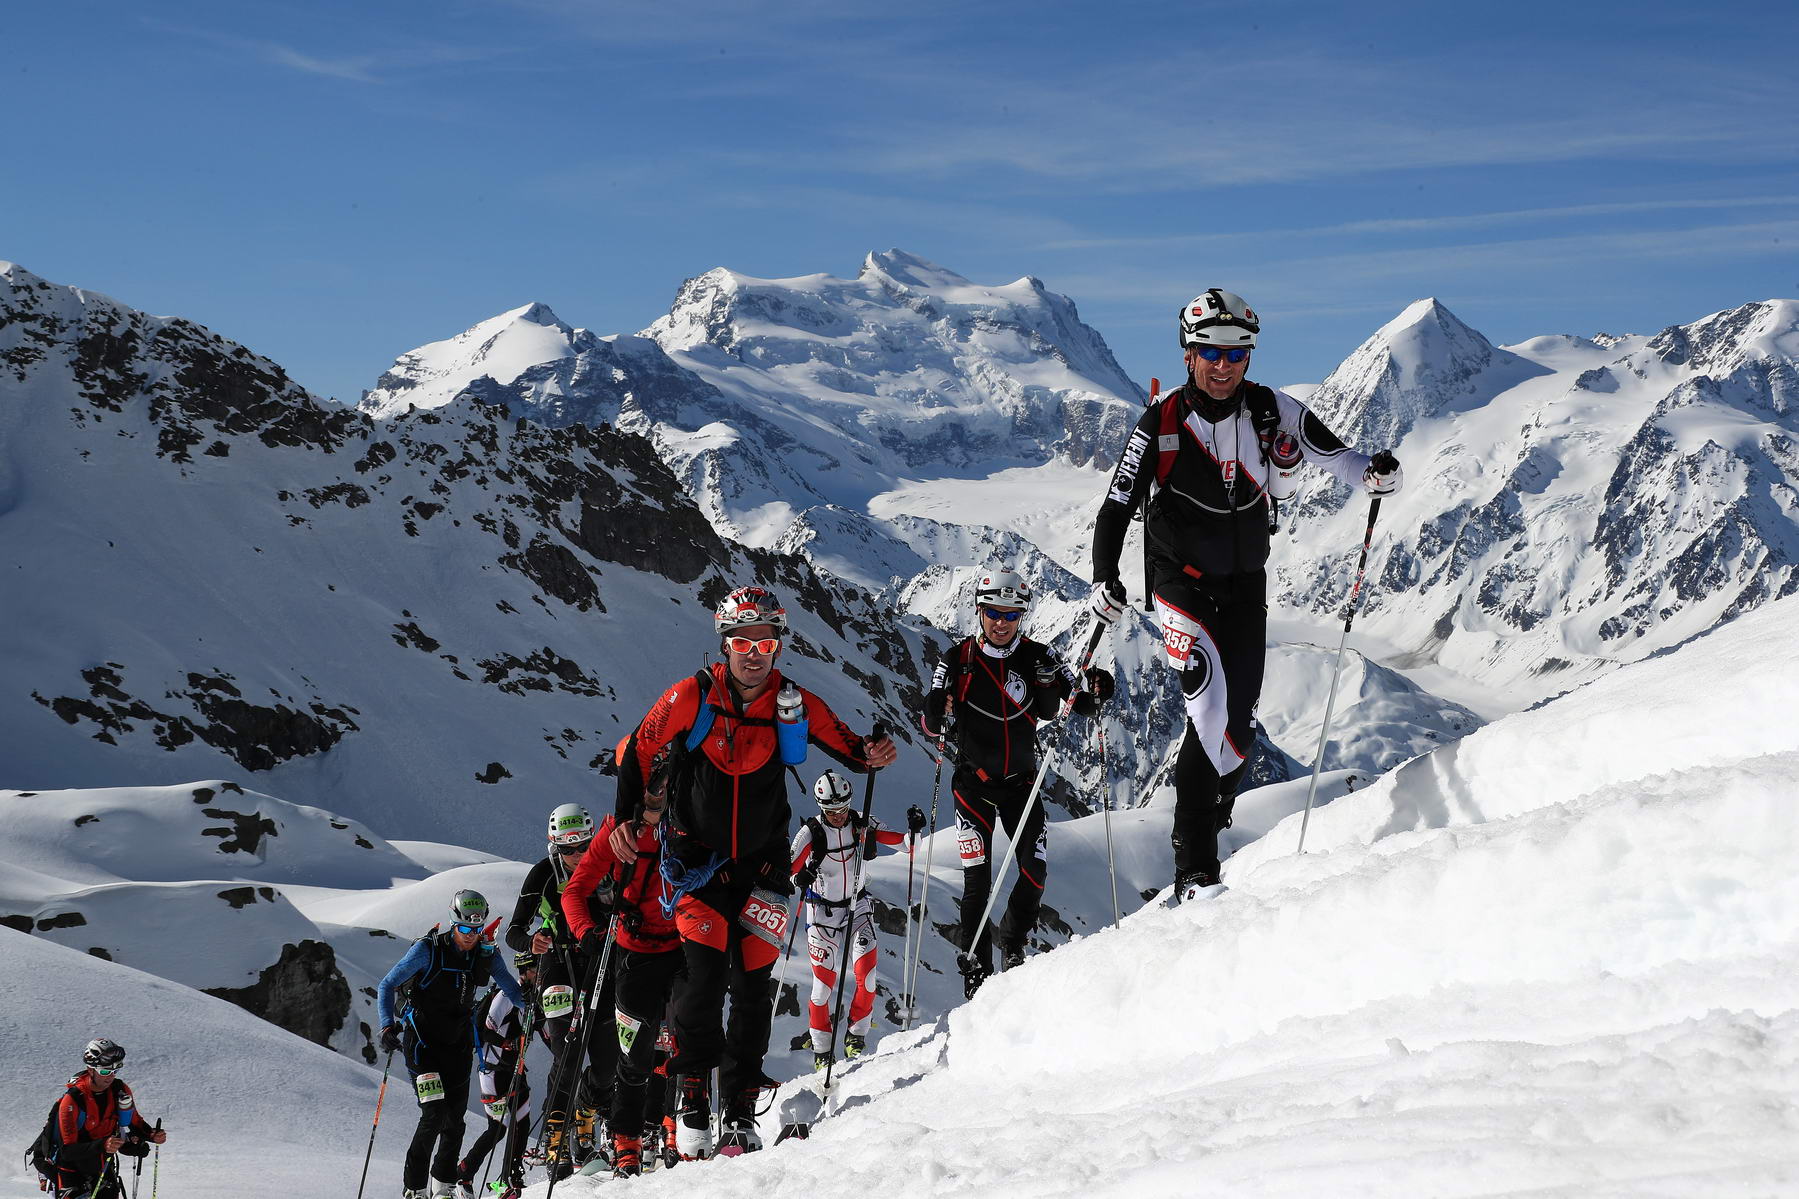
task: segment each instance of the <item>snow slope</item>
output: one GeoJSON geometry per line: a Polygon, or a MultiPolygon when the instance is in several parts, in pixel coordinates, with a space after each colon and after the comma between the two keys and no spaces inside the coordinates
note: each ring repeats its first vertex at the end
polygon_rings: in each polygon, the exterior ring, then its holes
{"type": "MultiPolygon", "coordinates": [[[[376,1102],[380,1072],[291,1035],[235,1006],[150,975],[7,929],[0,929],[0,950],[7,964],[0,990],[0,1141],[8,1149],[0,1166],[0,1198],[42,1199],[35,1176],[18,1155],[37,1134],[62,1085],[81,1069],[80,1052],[88,1038],[107,1035],[127,1048],[123,1071],[146,1118],[161,1118],[169,1135],[158,1168],[159,1195],[214,1199],[272,1196],[311,1199],[354,1195],[376,1102]]],[[[404,1139],[392,1129],[410,1123],[411,1098],[403,1071],[385,1094],[382,1138],[370,1171],[372,1196],[396,1194],[404,1139]]],[[[142,1196],[150,1195],[152,1165],[147,1160],[139,1184],[142,1196]]]]}
{"type": "Polygon", "coordinates": [[[1630,666],[1538,709],[1498,721],[1316,812],[1306,855],[1294,856],[1295,815],[1227,862],[1223,893],[1173,910],[1155,906],[990,981],[975,1000],[845,1072],[841,1109],[808,1140],[735,1161],[680,1169],[639,1184],[646,1194],[691,1191],[726,1197],[776,1193],[926,1195],[1789,1195],[1799,1184],[1799,836],[1789,807],[1799,772],[1788,716],[1799,689],[1799,600],[1773,604],[1657,660],[1630,666]]]}

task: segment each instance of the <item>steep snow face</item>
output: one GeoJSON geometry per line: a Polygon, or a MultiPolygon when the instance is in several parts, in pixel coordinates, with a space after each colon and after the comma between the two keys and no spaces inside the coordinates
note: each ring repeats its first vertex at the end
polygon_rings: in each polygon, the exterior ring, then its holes
{"type": "Polygon", "coordinates": [[[570,357],[596,340],[590,333],[567,326],[544,304],[531,303],[481,322],[453,338],[423,346],[401,356],[371,391],[365,392],[360,407],[376,418],[392,417],[411,406],[427,409],[444,406],[474,381],[484,378],[500,385],[510,384],[529,367],[570,357]]]}
{"type": "MultiPolygon", "coordinates": [[[[10,572],[0,630],[0,779],[29,788],[226,777],[407,835],[526,855],[540,845],[545,812],[568,796],[609,808],[612,749],[668,684],[717,652],[710,607],[733,584],[759,581],[781,594],[797,631],[781,662],[860,730],[880,719],[907,730],[931,633],[796,558],[749,550],[719,537],[645,438],[612,427],[523,425],[476,397],[382,422],[306,395],[273,364],[186,321],[157,319],[8,267],[0,277],[0,557],[10,572]]],[[[909,754],[894,773],[922,777],[923,755],[909,754]]]]}
{"type": "MultiPolygon", "coordinates": [[[[1400,650],[1392,665],[1437,664],[1530,701],[1680,642],[1799,587],[1799,417],[1792,402],[1799,393],[1799,301],[1755,303],[1645,337],[1541,337],[1498,351],[1433,304],[1416,304],[1362,348],[1312,397],[1322,415],[1370,450],[1391,433],[1406,471],[1406,489],[1381,509],[1366,610],[1357,625],[1400,650]]],[[[1367,511],[1367,500],[1313,474],[1293,502],[1273,555],[1271,599],[1289,609],[1328,614],[1347,592],[1367,511]]]]}

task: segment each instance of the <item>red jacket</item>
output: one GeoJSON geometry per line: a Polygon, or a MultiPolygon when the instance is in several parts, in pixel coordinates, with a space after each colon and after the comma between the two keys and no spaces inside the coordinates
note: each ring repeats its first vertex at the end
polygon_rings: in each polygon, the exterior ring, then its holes
{"type": "MultiPolygon", "coordinates": [[[[777,872],[785,867],[790,813],[775,729],[776,698],[784,680],[779,670],[772,671],[768,685],[754,701],[741,710],[722,663],[710,667],[710,681],[703,695],[698,678],[689,675],[668,689],[647,714],[627,745],[626,760],[620,763],[619,816],[634,817],[644,781],[651,778],[661,758],[678,751],[706,703],[717,709],[710,728],[695,753],[690,785],[680,793],[668,795],[668,817],[673,829],[726,857],[777,872]]],[[[800,687],[807,718],[809,740],[852,771],[867,771],[864,742],[817,696],[800,687]]]]}
{"type": "Polygon", "coordinates": [[[73,1094],[66,1093],[59,1102],[57,1112],[58,1133],[63,1144],[72,1145],[82,1141],[104,1140],[118,1130],[121,1124],[134,1125],[140,1133],[148,1130],[147,1122],[136,1111],[131,1091],[122,1079],[115,1078],[112,1085],[98,1096],[93,1092],[93,1076],[85,1071],[69,1084],[73,1094]]]}
{"type": "MultiPolygon", "coordinates": [[[[659,843],[654,827],[645,826],[637,838],[638,857],[626,876],[620,895],[641,914],[641,921],[634,931],[621,918],[616,936],[619,946],[638,952],[651,953],[671,951],[679,946],[679,933],[673,920],[664,917],[661,905],[662,881],[659,870],[659,843]]],[[[608,816],[561,893],[561,905],[571,933],[578,940],[597,925],[588,907],[588,898],[619,865],[608,841],[618,822],[616,817],[608,816]]]]}

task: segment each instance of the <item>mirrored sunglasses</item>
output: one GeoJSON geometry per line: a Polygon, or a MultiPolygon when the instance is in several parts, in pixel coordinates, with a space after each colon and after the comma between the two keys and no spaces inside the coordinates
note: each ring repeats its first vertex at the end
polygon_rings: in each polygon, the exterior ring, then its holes
{"type": "Polygon", "coordinates": [[[117,1074],[117,1067],[93,1067],[96,1073],[102,1076],[111,1076],[117,1074]]]}
{"type": "Polygon", "coordinates": [[[484,926],[481,924],[459,923],[452,925],[454,931],[463,935],[472,935],[480,931],[484,926]]]}
{"type": "Polygon", "coordinates": [[[773,654],[780,648],[780,638],[753,639],[741,637],[731,637],[726,640],[730,651],[740,654],[747,654],[753,651],[764,656],[773,654]]]}
{"type": "Polygon", "coordinates": [[[1216,363],[1222,359],[1231,364],[1241,363],[1250,355],[1250,349],[1242,347],[1195,346],[1194,348],[1198,355],[1206,361],[1216,363]]]}
{"type": "Polygon", "coordinates": [[[1004,610],[983,606],[981,610],[983,615],[990,619],[1006,623],[1012,623],[1020,620],[1023,614],[1022,610],[1004,610]]]}

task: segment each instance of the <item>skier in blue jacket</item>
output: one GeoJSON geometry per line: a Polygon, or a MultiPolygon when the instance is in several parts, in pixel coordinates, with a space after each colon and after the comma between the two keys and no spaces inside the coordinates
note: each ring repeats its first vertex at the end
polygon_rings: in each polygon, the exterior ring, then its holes
{"type": "Polygon", "coordinates": [[[477,1037],[474,1014],[480,997],[490,982],[513,1004],[523,1008],[526,999],[485,933],[490,905],[478,891],[460,890],[452,902],[450,928],[421,937],[379,983],[378,1016],[382,1026],[381,1045],[389,1051],[403,1050],[422,1115],[406,1155],[403,1175],[406,1199],[429,1199],[454,1195],[477,1037]],[[409,988],[403,1009],[396,1015],[394,999],[402,987],[409,988]]]}

